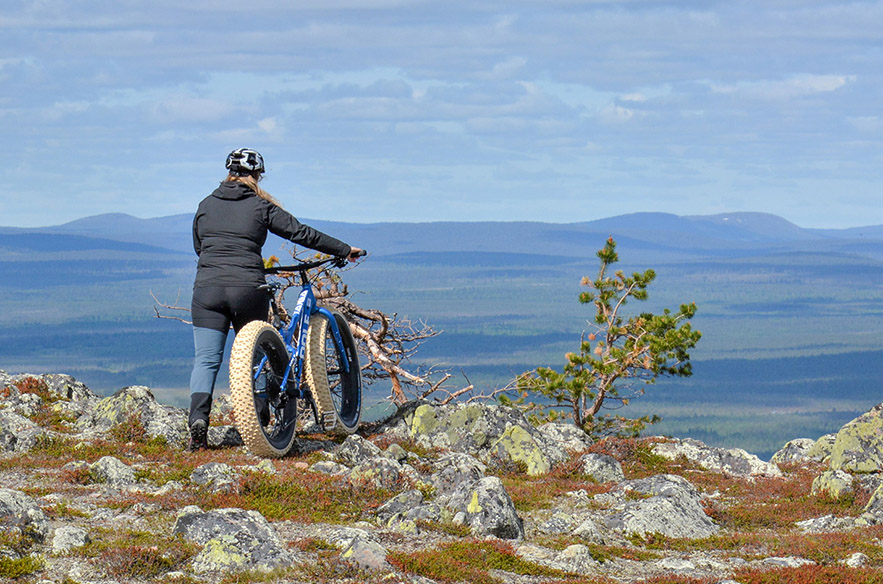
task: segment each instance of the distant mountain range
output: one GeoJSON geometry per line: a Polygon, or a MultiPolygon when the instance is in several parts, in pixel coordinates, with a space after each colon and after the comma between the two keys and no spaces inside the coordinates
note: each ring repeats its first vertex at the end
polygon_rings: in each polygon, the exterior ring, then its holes
{"type": "MultiPolygon", "coordinates": [[[[844,229],[812,229],[802,228],[778,216],[762,213],[736,213],[702,216],[680,216],[663,213],[635,213],[591,221],[559,224],[536,222],[443,222],[409,223],[396,222],[363,224],[304,219],[305,223],[379,255],[421,252],[488,252],[523,253],[572,257],[583,257],[597,249],[607,237],[613,236],[623,249],[640,250],[653,256],[704,256],[727,257],[747,254],[821,250],[883,257],[883,225],[844,229]]],[[[140,251],[121,243],[142,245],[141,251],[154,254],[163,250],[191,253],[191,214],[142,219],[119,213],[87,217],[60,225],[36,228],[0,227],[0,250],[115,249],[121,251],[140,251]]],[[[283,243],[279,239],[270,241],[271,246],[283,243]]]]}

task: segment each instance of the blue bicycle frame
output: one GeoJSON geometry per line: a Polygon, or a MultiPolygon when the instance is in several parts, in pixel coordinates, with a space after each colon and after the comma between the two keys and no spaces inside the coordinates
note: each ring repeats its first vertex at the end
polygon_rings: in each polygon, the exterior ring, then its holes
{"type": "MultiPolygon", "coordinates": [[[[310,317],[319,312],[328,322],[337,351],[341,371],[349,374],[350,366],[336,318],[327,308],[318,307],[311,283],[307,276],[307,270],[339,260],[335,258],[291,266],[280,266],[266,269],[267,273],[298,271],[301,277],[301,291],[288,324],[279,326],[278,329],[282,337],[289,355],[289,360],[280,384],[289,396],[300,399],[311,398],[302,386],[303,365],[306,349],[310,317]]],[[[265,356],[256,371],[255,382],[263,369],[267,357],[265,356]]],[[[275,313],[275,294],[271,301],[275,313]]]]}

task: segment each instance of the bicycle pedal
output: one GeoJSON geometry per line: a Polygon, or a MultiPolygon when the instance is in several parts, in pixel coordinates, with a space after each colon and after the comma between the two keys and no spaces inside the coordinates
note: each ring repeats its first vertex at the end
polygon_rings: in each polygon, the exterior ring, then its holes
{"type": "Polygon", "coordinates": [[[331,411],[327,411],[322,413],[322,426],[325,431],[333,429],[337,423],[337,415],[331,411]]]}

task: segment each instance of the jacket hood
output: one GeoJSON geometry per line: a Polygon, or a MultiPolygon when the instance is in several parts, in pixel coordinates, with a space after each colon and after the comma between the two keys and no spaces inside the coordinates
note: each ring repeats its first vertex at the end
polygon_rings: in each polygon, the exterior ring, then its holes
{"type": "Polygon", "coordinates": [[[235,200],[245,198],[254,195],[254,191],[247,186],[241,183],[230,181],[220,182],[219,187],[212,192],[212,196],[222,199],[231,200],[235,200]]]}

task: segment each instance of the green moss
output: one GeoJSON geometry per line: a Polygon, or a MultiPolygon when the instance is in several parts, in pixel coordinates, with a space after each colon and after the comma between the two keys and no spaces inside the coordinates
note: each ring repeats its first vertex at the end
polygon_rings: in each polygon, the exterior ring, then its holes
{"type": "Polygon", "coordinates": [[[25,556],[36,545],[36,541],[32,538],[25,535],[17,530],[10,532],[0,531],[0,548],[8,548],[20,555],[25,556]]]}
{"type": "Polygon", "coordinates": [[[62,501],[55,504],[54,506],[44,509],[45,514],[52,519],[66,519],[90,517],[88,513],[72,508],[67,501],[62,501]]]}
{"type": "Polygon", "coordinates": [[[28,555],[21,558],[14,558],[0,557],[0,577],[15,579],[33,574],[40,571],[44,568],[45,563],[41,556],[28,555]]]}

